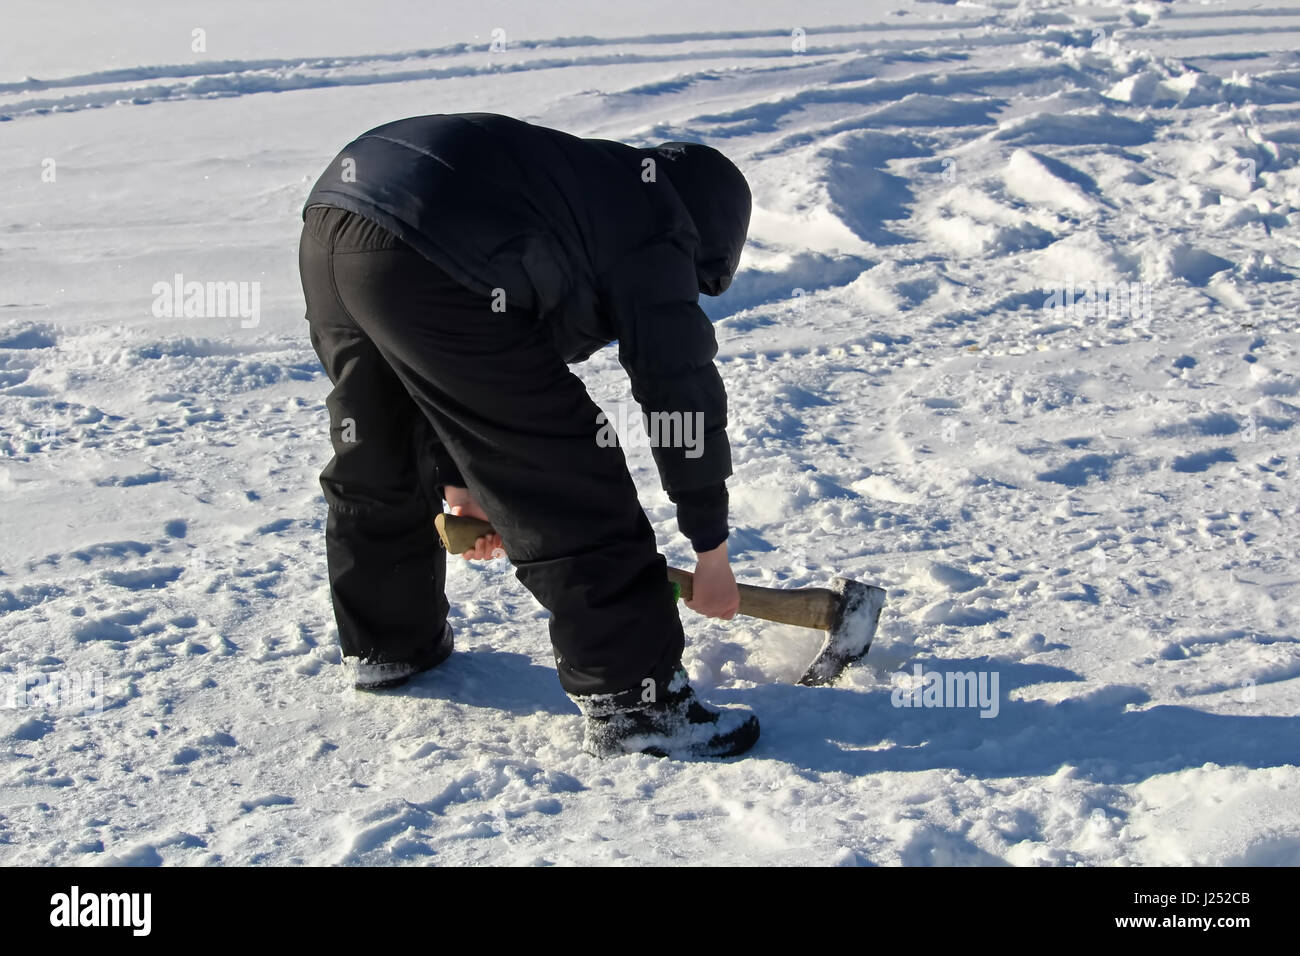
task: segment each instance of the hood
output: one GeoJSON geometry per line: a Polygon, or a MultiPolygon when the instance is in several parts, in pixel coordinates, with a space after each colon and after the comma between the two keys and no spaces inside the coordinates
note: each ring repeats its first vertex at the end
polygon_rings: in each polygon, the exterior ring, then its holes
{"type": "Polygon", "coordinates": [[[658,169],[664,171],[689,212],[701,241],[696,267],[700,293],[718,296],[728,288],[737,270],[747,233],[751,211],[751,193],[745,178],[738,168],[720,152],[708,146],[696,143],[669,142],[644,150],[658,159],[658,169]]]}

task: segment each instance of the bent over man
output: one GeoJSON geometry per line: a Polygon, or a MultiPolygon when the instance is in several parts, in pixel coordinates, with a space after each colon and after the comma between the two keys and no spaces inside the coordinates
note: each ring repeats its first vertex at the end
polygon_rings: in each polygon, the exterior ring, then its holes
{"type": "Polygon", "coordinates": [[[550,634],[560,681],[585,717],[584,749],[600,757],[632,752],[730,757],[749,749],[758,737],[758,720],[746,710],[708,708],[695,697],[681,665],[684,637],[671,586],[620,446],[599,440],[599,410],[569,366],[614,341],[642,412],[685,415],[703,423],[701,442],[689,448],[659,444],[652,450],[664,489],[676,506],[679,527],[698,553],[692,609],[724,620],[735,613],[739,597],[728,559],[726,392],[714,362],[717,341],[697,295],[723,293],[736,272],[751,212],[751,194],[741,172],[718,151],[697,143],[667,143],[649,149],[571,135],[492,113],[417,116],[376,127],[345,147],[317,181],[305,204],[300,266],[312,343],[334,386],[327,400],[334,455],[320,476],[329,510],[326,537],[331,593],[343,654],[354,661],[356,687],[393,687],[447,659],[453,644],[444,589],[445,557],[431,526],[445,499],[452,512],[486,518],[497,531],[465,556],[482,558],[501,546],[526,587],[550,613],[550,634]]]}

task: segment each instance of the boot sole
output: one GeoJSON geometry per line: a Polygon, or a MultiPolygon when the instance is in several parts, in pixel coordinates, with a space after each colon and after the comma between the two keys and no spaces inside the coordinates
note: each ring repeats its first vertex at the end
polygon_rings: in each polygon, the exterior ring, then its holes
{"type": "Polygon", "coordinates": [[[448,659],[454,648],[454,637],[448,623],[447,628],[447,635],[440,643],[431,658],[417,667],[408,674],[374,681],[364,682],[359,681],[353,684],[356,690],[373,691],[390,689],[404,685],[417,675],[428,671],[440,665],[448,659]]]}
{"type": "Polygon", "coordinates": [[[600,758],[607,758],[640,753],[663,759],[722,759],[742,755],[751,749],[760,737],[760,726],[756,716],[751,715],[749,719],[733,730],[722,736],[708,742],[684,747],[661,747],[653,744],[640,748],[618,749],[607,753],[584,750],[588,755],[600,758]]]}

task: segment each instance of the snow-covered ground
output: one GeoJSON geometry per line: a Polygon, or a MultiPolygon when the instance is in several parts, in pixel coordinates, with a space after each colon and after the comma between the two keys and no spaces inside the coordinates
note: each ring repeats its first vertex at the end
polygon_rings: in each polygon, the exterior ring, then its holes
{"type": "MultiPolygon", "coordinates": [[[[0,75],[0,705],[0,829],[0,863],[1300,864],[1300,494],[1300,292],[1300,7],[1293,0],[937,2],[563,4],[371,2],[353,5],[172,2],[68,5],[7,0],[0,75]],[[468,110],[502,111],[580,134],[643,143],[695,138],[723,148],[752,179],[756,206],[744,273],[712,303],[733,417],[732,550],[740,580],[783,587],[820,586],[839,573],[890,589],[877,646],[837,688],[792,686],[817,635],[751,620],[709,621],[685,611],[689,672],[707,698],[757,710],[764,737],[747,758],[724,763],[590,759],[579,752],[580,720],[555,679],[543,612],[505,567],[451,562],[448,588],[459,649],[447,664],[396,693],[355,695],[344,680],[326,588],[319,472],[328,457],[325,379],[307,341],[295,261],[302,199],[323,166],[357,132],[407,114],[468,110]],[[183,281],[257,283],[257,314],[159,318],[153,286],[183,281]],[[989,707],[902,707],[920,672],[973,673],[997,691],[989,707]],[[80,714],[66,699],[80,675],[102,678],[105,710],[80,714]]],[[[645,448],[627,454],[670,562],[691,561],[645,448]]],[[[611,349],[579,369],[602,405],[631,400],[611,349]]]]}

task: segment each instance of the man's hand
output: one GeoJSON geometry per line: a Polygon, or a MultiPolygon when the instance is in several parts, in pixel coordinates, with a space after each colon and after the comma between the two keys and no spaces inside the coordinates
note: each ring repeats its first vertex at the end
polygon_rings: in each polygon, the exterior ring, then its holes
{"type": "MultiPolygon", "coordinates": [[[[487,521],[488,517],[468,489],[446,484],[444,488],[444,497],[450,508],[450,512],[455,515],[472,517],[487,521]]],[[[500,534],[494,534],[481,536],[476,539],[475,548],[462,553],[462,557],[468,560],[488,560],[506,556],[500,534]]]]}
{"type": "Polygon", "coordinates": [[[739,604],[739,591],[729,564],[727,545],[725,541],[715,549],[697,554],[697,564],[694,574],[692,599],[684,602],[688,608],[706,616],[729,620],[737,613],[739,604]]]}

